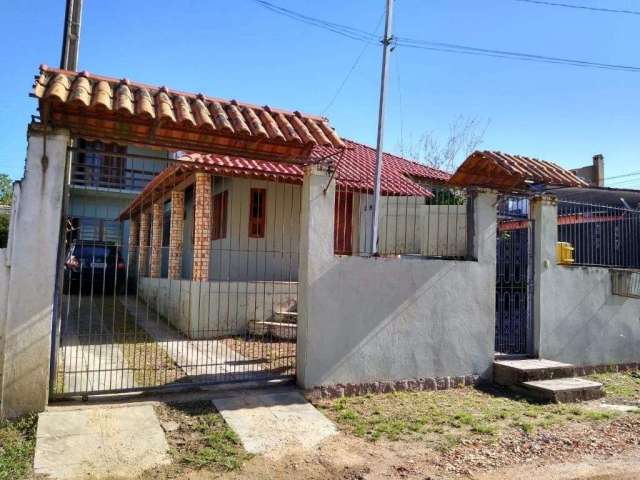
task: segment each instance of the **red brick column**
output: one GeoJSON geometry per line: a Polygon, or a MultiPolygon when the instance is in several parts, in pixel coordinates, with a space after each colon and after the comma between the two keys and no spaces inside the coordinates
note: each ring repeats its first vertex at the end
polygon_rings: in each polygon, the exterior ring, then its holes
{"type": "Polygon", "coordinates": [[[182,273],[183,234],[184,226],[184,203],[185,195],[183,191],[172,191],[171,196],[171,214],[170,233],[169,246],[168,277],[171,279],[181,279],[182,273]]]}
{"type": "Polygon", "coordinates": [[[139,243],[139,219],[130,218],[129,223],[129,231],[127,260],[127,264],[131,267],[136,265],[138,245],[139,243]]]}
{"type": "Polygon", "coordinates": [[[152,207],[152,224],[151,247],[151,256],[150,277],[155,278],[159,278],[161,275],[161,267],[163,235],[163,204],[160,202],[155,202],[152,207]]]}
{"type": "Polygon", "coordinates": [[[150,213],[147,212],[143,212],[140,217],[139,236],[140,245],[139,250],[139,259],[138,257],[139,264],[138,268],[139,276],[147,276],[148,268],[149,242],[150,213]]]}
{"type": "Polygon", "coordinates": [[[194,233],[193,258],[193,266],[192,270],[193,280],[200,281],[207,281],[209,276],[209,261],[211,245],[211,206],[212,202],[211,181],[211,176],[203,172],[196,172],[195,191],[194,233]]]}

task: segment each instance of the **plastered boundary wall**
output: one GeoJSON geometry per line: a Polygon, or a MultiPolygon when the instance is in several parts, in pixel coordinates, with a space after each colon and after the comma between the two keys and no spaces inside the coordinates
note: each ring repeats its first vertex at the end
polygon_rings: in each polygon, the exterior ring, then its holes
{"type": "Polygon", "coordinates": [[[11,418],[30,412],[43,411],[48,401],[48,395],[54,302],[64,185],[65,167],[69,134],[64,130],[50,130],[47,134],[45,143],[42,129],[29,128],[27,154],[24,178],[19,183],[18,203],[13,206],[8,248],[4,252],[0,285],[6,286],[0,299],[3,304],[0,309],[3,347],[2,378],[0,416],[11,418]]]}
{"type": "Polygon", "coordinates": [[[542,198],[533,203],[532,207],[538,229],[536,264],[536,341],[537,351],[540,357],[581,366],[624,364],[640,362],[640,299],[636,299],[613,295],[610,269],[601,267],[561,266],[557,264],[555,248],[557,237],[557,206],[553,198],[542,198]]]}
{"type": "Polygon", "coordinates": [[[192,339],[200,339],[215,338],[222,335],[246,334],[250,320],[266,321],[271,319],[276,312],[285,311],[297,301],[297,282],[230,282],[216,281],[204,282],[143,277],[138,280],[138,295],[148,306],[141,305],[141,315],[146,315],[155,321],[158,314],[169,321],[175,328],[192,339]]]}
{"type": "Polygon", "coordinates": [[[315,167],[308,167],[305,172],[302,206],[298,343],[298,384],[306,389],[323,385],[388,381],[401,379],[464,375],[489,376],[493,359],[495,320],[496,194],[488,192],[478,192],[474,201],[475,231],[473,248],[477,261],[432,260],[416,258],[370,258],[338,256],[333,255],[333,228],[334,184],[326,173],[315,167]]]}

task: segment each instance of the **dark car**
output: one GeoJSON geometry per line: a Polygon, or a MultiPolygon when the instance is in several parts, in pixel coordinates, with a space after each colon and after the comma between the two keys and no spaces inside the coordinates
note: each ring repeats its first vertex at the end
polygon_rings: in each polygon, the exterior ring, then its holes
{"type": "Polygon", "coordinates": [[[99,296],[103,293],[124,293],[127,280],[126,265],[120,252],[121,247],[104,243],[74,241],[68,251],[65,259],[64,270],[64,293],[73,292],[92,293],[99,296]]]}

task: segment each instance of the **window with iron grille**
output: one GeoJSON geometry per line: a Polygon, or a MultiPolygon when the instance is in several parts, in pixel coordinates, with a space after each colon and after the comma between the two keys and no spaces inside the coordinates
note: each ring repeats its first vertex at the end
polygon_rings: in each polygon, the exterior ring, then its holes
{"type": "Polygon", "coordinates": [[[250,208],[249,231],[249,237],[254,238],[263,238],[265,234],[266,214],[266,189],[252,188],[250,191],[250,208]]]}
{"type": "Polygon", "coordinates": [[[228,197],[228,191],[224,191],[213,196],[212,221],[212,240],[217,240],[226,238],[227,234],[227,219],[228,197]]]}

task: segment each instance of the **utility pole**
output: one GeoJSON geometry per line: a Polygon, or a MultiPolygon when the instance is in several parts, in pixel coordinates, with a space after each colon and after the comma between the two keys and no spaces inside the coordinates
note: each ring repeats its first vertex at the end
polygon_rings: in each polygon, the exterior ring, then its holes
{"type": "Polygon", "coordinates": [[[375,257],[378,253],[378,238],[379,216],[381,188],[381,180],[383,160],[383,147],[384,125],[386,86],[388,75],[388,57],[391,51],[392,35],[392,26],[393,0],[386,0],[386,15],[384,37],[382,41],[383,50],[381,79],[378,118],[377,143],[376,165],[372,223],[371,236],[371,255],[375,257]]]}
{"type": "Polygon", "coordinates": [[[83,0],[66,0],[65,20],[63,36],[63,45],[60,64],[60,68],[73,71],[77,70],[79,52],[80,32],[81,26],[82,6],[83,0]]]}

